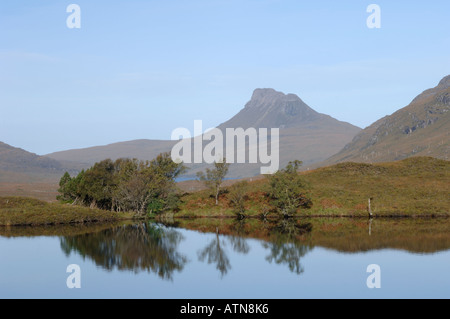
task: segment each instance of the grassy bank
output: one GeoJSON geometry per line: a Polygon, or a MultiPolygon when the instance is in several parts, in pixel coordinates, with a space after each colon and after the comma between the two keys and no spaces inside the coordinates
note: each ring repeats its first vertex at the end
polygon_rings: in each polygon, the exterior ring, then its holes
{"type": "Polygon", "coordinates": [[[92,222],[111,222],[133,218],[133,215],[129,213],[117,213],[57,203],[50,203],[35,199],[20,197],[0,197],[0,226],[54,225],[73,224],[78,224],[92,222]]]}
{"type": "MultiPolygon", "coordinates": [[[[300,173],[308,186],[306,191],[313,202],[312,208],[298,210],[298,217],[333,217],[344,216],[367,217],[367,198],[373,198],[371,207],[375,217],[427,217],[450,216],[450,162],[432,158],[416,157],[397,162],[375,164],[345,163],[300,173]]],[[[51,203],[31,198],[17,197],[0,197],[0,225],[51,225],[80,224],[90,222],[112,222],[134,218],[132,213],[119,213],[57,203],[51,203]]],[[[219,205],[215,206],[215,200],[206,189],[183,194],[181,207],[177,212],[168,214],[176,218],[201,217],[234,217],[234,215],[226,185],[219,199],[219,205]]],[[[249,183],[245,202],[246,216],[255,217],[272,209],[267,195],[268,185],[266,178],[259,178],[249,183]]]]}
{"type": "MultiPolygon", "coordinates": [[[[298,210],[299,216],[368,216],[368,199],[372,197],[371,206],[374,216],[394,217],[409,216],[450,216],[450,162],[427,157],[417,157],[395,162],[376,164],[344,163],[301,173],[308,186],[307,191],[313,202],[312,208],[298,210]]],[[[187,194],[183,198],[183,205],[175,217],[226,216],[234,216],[228,195],[225,188],[217,206],[206,190],[187,194]]],[[[249,183],[249,190],[246,202],[247,215],[256,216],[271,206],[266,195],[268,187],[266,178],[249,183]]]]}

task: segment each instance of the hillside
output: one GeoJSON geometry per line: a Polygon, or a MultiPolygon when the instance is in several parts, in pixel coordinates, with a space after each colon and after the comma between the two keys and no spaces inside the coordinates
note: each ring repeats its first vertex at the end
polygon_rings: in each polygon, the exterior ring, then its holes
{"type": "Polygon", "coordinates": [[[26,151],[22,149],[11,146],[0,141],[0,169],[7,171],[18,171],[27,172],[33,170],[48,171],[52,171],[61,169],[62,165],[56,160],[40,156],[26,151]]]}
{"type": "Polygon", "coordinates": [[[170,151],[173,146],[177,142],[173,141],[153,140],[144,140],[136,140],[125,142],[120,142],[107,145],[80,149],[76,149],[57,152],[50,154],[44,156],[47,158],[62,161],[70,160],[79,163],[83,163],[86,169],[95,163],[108,158],[112,159],[125,158],[152,159],[161,153],[164,152],[170,151]]]}
{"type": "MultiPolygon", "coordinates": [[[[338,151],[358,133],[361,129],[348,123],[341,122],[327,115],[321,114],[313,110],[294,94],[284,94],[271,89],[255,89],[251,99],[240,112],[231,119],[217,127],[225,134],[226,128],[280,128],[280,153],[281,167],[291,160],[298,159],[303,161],[306,165],[322,161],[338,151]]],[[[142,159],[151,159],[160,153],[170,151],[175,143],[174,141],[137,140],[90,148],[64,151],[46,155],[46,157],[60,161],[69,160],[84,163],[89,166],[106,158],[116,159],[122,157],[126,157],[142,159]]],[[[253,176],[260,174],[260,164],[233,164],[230,169],[229,178],[253,176]]],[[[189,165],[190,169],[186,176],[195,176],[196,171],[205,169],[206,164],[189,165]]],[[[204,145],[208,144],[205,140],[204,145]]]]}
{"type": "Polygon", "coordinates": [[[0,141],[0,183],[42,182],[45,181],[52,181],[58,178],[67,170],[75,173],[79,167],[78,164],[58,161],[47,157],[37,155],[26,151],[22,149],[11,146],[0,141]]]}
{"type": "MultiPolygon", "coordinates": [[[[376,164],[356,163],[347,162],[300,173],[308,185],[307,191],[313,203],[312,209],[301,209],[298,216],[368,216],[367,209],[368,198],[372,198],[372,211],[375,216],[450,216],[450,202],[448,196],[450,192],[450,161],[441,160],[429,157],[414,157],[400,161],[376,164]]],[[[234,216],[226,192],[221,196],[218,207],[214,205],[214,200],[209,198],[207,190],[193,192],[184,196],[182,209],[176,216],[183,217],[206,216],[234,216]]],[[[266,194],[268,189],[267,180],[263,177],[249,183],[248,199],[246,202],[247,214],[251,216],[258,216],[269,204],[266,194]]]]}
{"type": "Polygon", "coordinates": [[[363,162],[379,162],[399,160],[413,156],[430,156],[446,160],[450,159],[450,75],[441,80],[436,87],[425,91],[414,99],[409,105],[388,116],[377,121],[356,135],[351,143],[347,144],[342,150],[325,161],[325,165],[346,161],[363,162]]]}

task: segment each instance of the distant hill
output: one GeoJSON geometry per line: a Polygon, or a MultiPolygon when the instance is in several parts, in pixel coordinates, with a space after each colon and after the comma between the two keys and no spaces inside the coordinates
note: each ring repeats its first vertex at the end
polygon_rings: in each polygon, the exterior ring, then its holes
{"type": "Polygon", "coordinates": [[[62,161],[71,161],[84,164],[85,167],[89,167],[95,163],[108,158],[115,160],[119,158],[136,158],[146,160],[151,160],[161,153],[170,151],[177,141],[153,140],[147,140],[143,139],[124,142],[120,142],[107,145],[80,149],[75,149],[57,152],[50,154],[44,156],[47,158],[62,161]]]}
{"type": "MultiPolygon", "coordinates": [[[[300,159],[307,165],[313,163],[322,161],[337,152],[359,132],[360,128],[315,111],[307,105],[297,96],[293,94],[284,94],[271,89],[255,89],[251,99],[236,116],[218,126],[225,133],[225,128],[280,128],[280,153],[281,167],[291,160],[300,159]]],[[[63,151],[46,155],[46,157],[62,161],[67,160],[84,163],[90,165],[106,158],[116,159],[122,157],[145,159],[151,159],[162,152],[170,151],[176,142],[172,141],[142,140],[137,140],[83,149],[63,151]]],[[[260,164],[233,164],[230,169],[229,177],[233,178],[253,176],[259,174],[260,164]]],[[[195,172],[206,168],[205,164],[191,165],[187,176],[195,176],[195,172]]]]}
{"type": "Polygon", "coordinates": [[[22,149],[11,146],[0,141],[0,182],[8,182],[13,183],[29,181],[50,180],[54,179],[58,176],[60,177],[66,170],[75,172],[79,167],[79,165],[62,162],[46,157],[37,155],[26,151],[22,149]]]}
{"type": "Polygon", "coordinates": [[[328,159],[321,165],[329,165],[335,163],[347,161],[362,162],[383,162],[400,160],[414,156],[429,156],[446,160],[450,160],[450,75],[443,78],[435,88],[429,89],[420,94],[407,106],[390,115],[379,120],[363,130],[348,144],[339,152],[328,159]]]}

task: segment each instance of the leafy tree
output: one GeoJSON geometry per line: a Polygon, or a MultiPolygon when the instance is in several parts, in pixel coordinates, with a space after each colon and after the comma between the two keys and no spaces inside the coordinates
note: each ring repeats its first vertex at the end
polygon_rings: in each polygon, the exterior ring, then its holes
{"type": "Polygon", "coordinates": [[[59,187],[58,192],[62,195],[58,195],[57,198],[59,200],[65,202],[74,200],[72,193],[71,186],[72,179],[69,173],[65,171],[65,173],[60,180],[59,184],[60,188],[59,187]]]}
{"type": "Polygon", "coordinates": [[[85,203],[89,205],[92,208],[111,209],[113,191],[116,186],[114,182],[114,163],[109,159],[97,163],[85,172],[84,177],[80,183],[81,193],[85,203]]]}
{"type": "Polygon", "coordinates": [[[175,179],[186,170],[185,165],[174,163],[171,159],[169,153],[163,153],[151,161],[140,161],[136,159],[119,159],[113,162],[109,159],[99,162],[86,171],[82,171],[77,177],[72,178],[66,173],[61,179],[58,199],[72,200],[83,205],[114,211],[133,211],[142,215],[148,211],[157,212],[175,208],[179,202],[175,179]]]}
{"type": "Polygon", "coordinates": [[[169,153],[162,153],[155,158],[150,164],[152,169],[158,178],[158,186],[156,194],[153,198],[152,203],[148,209],[149,211],[157,213],[163,211],[175,209],[180,203],[180,199],[177,193],[176,178],[188,169],[181,163],[175,163],[172,159],[169,153]],[[158,202],[158,207],[153,205],[158,202]]]}
{"type": "Polygon", "coordinates": [[[70,184],[69,188],[72,193],[71,196],[73,200],[73,204],[77,204],[79,203],[84,204],[84,197],[83,199],[82,194],[83,188],[82,188],[85,172],[85,170],[82,170],[77,176],[72,178],[70,184]]]}
{"type": "Polygon", "coordinates": [[[216,205],[218,205],[218,198],[220,193],[220,189],[224,179],[228,172],[230,163],[226,163],[226,158],[221,161],[214,163],[214,169],[206,169],[205,172],[197,172],[197,176],[205,185],[207,187],[212,191],[215,197],[216,205]]]}
{"type": "Polygon", "coordinates": [[[301,161],[296,160],[288,164],[285,169],[280,170],[276,173],[269,176],[269,196],[271,199],[272,204],[281,216],[288,217],[292,216],[297,212],[298,208],[303,207],[307,208],[311,207],[312,203],[305,193],[305,185],[301,177],[297,172],[302,163],[301,161]]]}
{"type": "Polygon", "coordinates": [[[172,159],[170,153],[166,152],[167,153],[162,153],[158,155],[155,159],[151,161],[151,165],[154,169],[156,173],[164,177],[166,182],[170,183],[174,183],[175,179],[180,175],[184,173],[188,169],[181,163],[175,163],[172,159]]]}
{"type": "Polygon", "coordinates": [[[248,183],[247,181],[243,181],[235,184],[231,187],[228,196],[230,203],[233,208],[233,211],[240,220],[246,216],[244,214],[246,210],[245,205],[245,201],[247,198],[248,183]]]}
{"type": "Polygon", "coordinates": [[[118,173],[117,172],[118,186],[114,198],[114,205],[120,210],[129,210],[138,212],[140,214],[165,211],[177,207],[179,203],[179,198],[177,194],[175,179],[186,170],[184,165],[173,162],[168,153],[159,154],[156,159],[149,161],[125,160],[123,159],[119,162],[116,161],[118,173]]]}
{"type": "Polygon", "coordinates": [[[83,202],[81,197],[82,191],[82,187],[81,187],[85,172],[83,169],[76,177],[71,177],[67,171],[60,180],[59,184],[60,188],[57,191],[61,194],[57,196],[57,199],[63,202],[69,202],[74,203],[83,202]]]}

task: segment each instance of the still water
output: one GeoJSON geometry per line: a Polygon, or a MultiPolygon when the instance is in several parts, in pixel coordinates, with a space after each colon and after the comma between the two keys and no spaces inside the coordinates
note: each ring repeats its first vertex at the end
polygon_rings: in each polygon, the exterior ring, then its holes
{"type": "Polygon", "coordinates": [[[198,220],[168,221],[164,223],[144,222],[103,225],[35,228],[0,228],[0,298],[241,298],[450,298],[450,220],[388,220],[318,219],[290,221],[278,221],[202,219],[198,220]],[[70,264],[80,265],[81,289],[68,289],[66,282],[71,273],[65,272],[70,264]],[[368,288],[367,279],[372,274],[367,272],[367,267],[373,264],[380,266],[379,280],[381,288],[368,288]]]}

